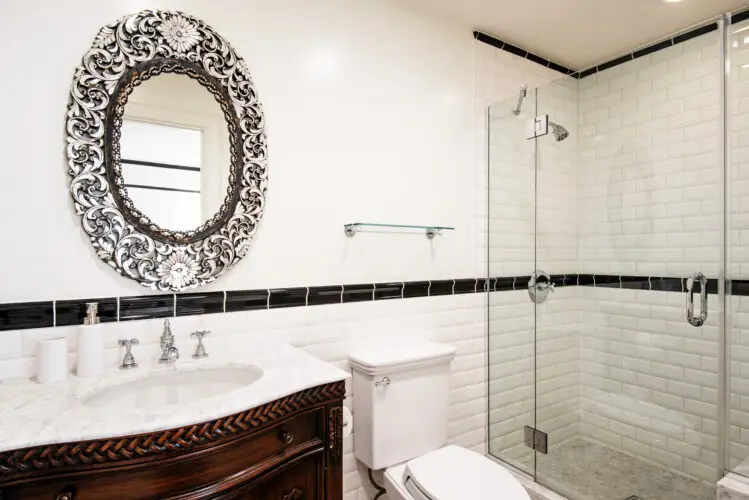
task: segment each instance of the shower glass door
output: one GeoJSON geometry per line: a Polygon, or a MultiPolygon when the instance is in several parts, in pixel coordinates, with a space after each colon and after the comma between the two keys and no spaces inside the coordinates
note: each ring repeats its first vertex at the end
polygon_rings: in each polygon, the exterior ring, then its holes
{"type": "Polygon", "coordinates": [[[527,138],[527,127],[536,114],[536,90],[529,90],[523,94],[491,106],[488,113],[488,269],[490,291],[488,298],[488,386],[489,453],[525,473],[534,475],[535,457],[533,450],[524,444],[525,429],[535,427],[535,304],[529,299],[527,284],[535,267],[535,209],[536,142],[527,138]]]}
{"type": "Polygon", "coordinates": [[[566,77],[538,89],[536,115],[549,117],[549,133],[530,142],[535,142],[535,269],[548,272],[556,288],[535,310],[535,428],[547,436],[547,453],[536,450],[535,480],[574,500],[713,500],[719,474],[719,367],[721,308],[718,280],[722,275],[724,207],[721,60],[721,31],[717,22],[697,36],[580,79],[566,77]],[[692,287],[691,303],[686,289],[692,287]]]}

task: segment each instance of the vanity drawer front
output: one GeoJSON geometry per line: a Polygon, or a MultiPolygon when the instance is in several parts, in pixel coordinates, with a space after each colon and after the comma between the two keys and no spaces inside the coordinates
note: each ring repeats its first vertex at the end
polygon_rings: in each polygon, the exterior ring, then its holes
{"type": "Polygon", "coordinates": [[[267,472],[304,454],[324,449],[325,411],[319,408],[292,417],[269,428],[215,447],[144,464],[109,468],[96,472],[72,473],[46,481],[42,479],[26,485],[2,489],[2,500],[54,500],[62,493],[69,491],[74,492],[73,500],[100,500],[110,498],[120,500],[144,500],[163,499],[198,500],[212,498],[250,483],[267,472]]]}
{"type": "Polygon", "coordinates": [[[210,500],[325,500],[323,451],[309,455],[299,457],[279,470],[274,472],[254,483],[240,487],[225,494],[218,495],[210,500]]]}

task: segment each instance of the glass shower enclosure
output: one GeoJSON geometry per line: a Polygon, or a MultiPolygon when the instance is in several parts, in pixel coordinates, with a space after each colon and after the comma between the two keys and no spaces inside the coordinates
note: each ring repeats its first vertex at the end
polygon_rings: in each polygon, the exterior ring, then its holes
{"type": "Polygon", "coordinates": [[[517,95],[488,109],[488,284],[488,453],[571,500],[713,500],[717,481],[729,471],[749,476],[749,19],[742,13],[717,18],[638,52],[621,65],[603,65],[584,77],[567,76],[537,89],[519,88],[517,95]]]}

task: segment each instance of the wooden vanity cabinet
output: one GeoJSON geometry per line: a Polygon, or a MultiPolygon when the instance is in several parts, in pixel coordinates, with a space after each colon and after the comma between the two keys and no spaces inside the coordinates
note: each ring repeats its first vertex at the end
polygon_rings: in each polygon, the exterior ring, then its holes
{"type": "Polygon", "coordinates": [[[181,500],[342,500],[342,402],[345,393],[344,382],[336,382],[299,392],[253,409],[212,421],[164,431],[108,439],[34,447],[0,453],[0,500],[147,500],[158,499],[181,500]]]}

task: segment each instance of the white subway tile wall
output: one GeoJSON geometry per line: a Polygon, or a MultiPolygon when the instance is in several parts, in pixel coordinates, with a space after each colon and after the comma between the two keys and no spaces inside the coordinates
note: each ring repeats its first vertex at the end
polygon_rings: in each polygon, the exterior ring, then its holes
{"type": "Polygon", "coordinates": [[[579,83],[579,216],[578,220],[580,273],[593,273],[657,276],[682,276],[697,270],[715,278],[718,272],[722,216],[719,104],[719,37],[716,31],[584,78],[579,83]]]}

